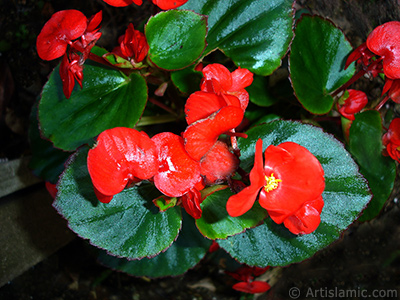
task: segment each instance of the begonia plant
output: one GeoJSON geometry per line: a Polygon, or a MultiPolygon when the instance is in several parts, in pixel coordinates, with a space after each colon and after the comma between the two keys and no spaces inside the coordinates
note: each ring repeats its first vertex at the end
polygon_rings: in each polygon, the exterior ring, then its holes
{"type": "MultiPolygon", "coordinates": [[[[53,206],[68,222],[70,229],[97,249],[99,260],[102,264],[135,276],[161,277],[182,275],[215,251],[225,251],[244,267],[228,273],[239,281],[232,288],[245,293],[267,292],[271,285],[255,278],[271,268],[302,261],[335,241],[355,221],[369,221],[378,215],[393,189],[400,149],[400,120],[395,109],[399,102],[400,23],[396,21],[383,24],[371,32],[365,43],[353,48],[342,31],[330,21],[318,16],[306,14],[296,17],[293,0],[260,1],[256,0],[210,0],[154,1],[155,13],[146,22],[143,30],[129,22],[110,50],[100,47],[102,11],[89,18],[77,10],[64,10],[54,13],[37,38],[37,51],[42,60],[60,60],[44,87],[37,109],[33,114],[31,136],[34,154],[31,165],[35,173],[57,190],[53,206]],[[348,88],[363,75],[384,79],[381,99],[368,99],[365,92],[348,88]],[[285,70],[289,76],[282,80],[291,91],[287,94],[267,81],[277,69],[285,70]]],[[[142,0],[104,0],[105,4],[123,9],[129,5],[142,5],[142,0]]]]}

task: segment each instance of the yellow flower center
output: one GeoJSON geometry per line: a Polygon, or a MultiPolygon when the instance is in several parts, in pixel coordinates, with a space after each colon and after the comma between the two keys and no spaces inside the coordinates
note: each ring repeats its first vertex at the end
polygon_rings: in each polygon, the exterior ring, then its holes
{"type": "Polygon", "coordinates": [[[278,187],[278,183],[283,181],[275,178],[273,173],[272,172],[270,177],[265,176],[266,184],[264,187],[265,191],[268,192],[269,192],[276,189],[278,187]]]}

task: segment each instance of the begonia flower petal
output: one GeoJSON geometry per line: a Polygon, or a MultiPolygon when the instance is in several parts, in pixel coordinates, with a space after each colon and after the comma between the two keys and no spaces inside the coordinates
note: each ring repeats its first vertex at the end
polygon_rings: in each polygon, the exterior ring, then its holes
{"type": "Polygon", "coordinates": [[[158,172],[155,174],[153,179],[156,186],[162,193],[170,197],[180,197],[197,185],[202,179],[200,175],[200,164],[189,156],[185,149],[182,137],[169,132],[163,132],[152,137],[152,141],[155,143],[158,154],[158,172]]]}
{"type": "Polygon", "coordinates": [[[269,290],[271,287],[267,282],[261,281],[254,281],[250,282],[240,282],[233,285],[232,288],[238,291],[240,291],[246,293],[254,294],[259,293],[263,293],[269,290]]]}
{"type": "Polygon", "coordinates": [[[183,207],[184,207],[185,211],[195,219],[199,219],[202,215],[202,211],[200,206],[201,202],[201,193],[196,189],[191,189],[185,194],[181,197],[183,207]]]}
{"type": "Polygon", "coordinates": [[[142,180],[151,178],[158,170],[157,154],[154,142],[144,133],[131,128],[117,127],[103,132],[99,135],[95,147],[89,150],[88,157],[88,170],[95,188],[101,193],[105,195],[114,195],[122,191],[128,183],[136,178],[142,179],[142,180]]]}
{"type": "Polygon", "coordinates": [[[343,115],[345,117],[350,120],[355,120],[354,114],[359,112],[367,105],[368,101],[367,95],[363,92],[358,90],[350,89],[348,90],[347,90],[349,94],[347,99],[345,100],[344,104],[339,106],[339,113],[343,115]]]}
{"type": "Polygon", "coordinates": [[[40,58],[44,60],[52,60],[60,57],[65,54],[68,44],[73,40],[78,38],[83,35],[87,27],[87,19],[84,14],[77,10],[63,10],[53,14],[49,21],[45,24],[37,38],[37,51],[40,58]]]}
{"type": "Polygon", "coordinates": [[[200,162],[201,164],[201,173],[204,177],[207,185],[223,182],[235,172],[239,164],[239,159],[233,153],[229,151],[227,144],[220,141],[217,141],[214,145],[203,157],[200,162]]]}
{"type": "Polygon", "coordinates": [[[320,215],[324,201],[320,195],[318,199],[310,203],[307,203],[304,205],[294,214],[285,219],[284,222],[285,227],[289,229],[289,231],[296,235],[301,234],[308,234],[316,230],[319,225],[321,220],[320,215]]]}
{"type": "Polygon", "coordinates": [[[270,145],[265,152],[265,163],[264,172],[267,177],[273,174],[275,178],[281,180],[276,188],[268,192],[264,189],[261,190],[259,200],[261,206],[268,210],[270,216],[275,222],[279,224],[290,215],[297,211],[307,202],[320,196],[325,188],[324,173],[323,168],[316,157],[304,147],[292,142],[286,142],[276,146],[270,145]],[[280,161],[275,158],[281,156],[280,161]],[[292,158],[289,159],[288,152],[292,158]]]}
{"type": "Polygon", "coordinates": [[[366,42],[369,49],[376,54],[383,57],[383,69],[386,76],[392,79],[400,78],[400,21],[391,21],[377,27],[370,33],[368,37],[366,42]]]}
{"type": "Polygon", "coordinates": [[[398,80],[393,80],[388,93],[390,98],[393,101],[399,104],[400,104],[400,79],[398,80]]]}
{"type": "Polygon", "coordinates": [[[228,105],[240,107],[239,99],[236,97],[228,95],[226,97],[213,93],[198,91],[189,96],[186,102],[185,106],[185,110],[186,120],[189,125],[196,121],[206,118],[217,111],[224,107],[228,105]]]}
{"type": "Polygon", "coordinates": [[[262,141],[263,140],[259,139],[256,144],[255,157],[254,161],[254,165],[250,173],[250,185],[238,193],[234,195],[229,198],[226,206],[228,214],[233,217],[241,216],[249,210],[250,210],[254,203],[261,188],[264,186],[265,182],[263,168],[262,145],[262,141]]]}
{"type": "Polygon", "coordinates": [[[152,0],[153,3],[163,10],[167,10],[176,8],[184,4],[189,0],[152,0]]]}
{"type": "Polygon", "coordinates": [[[201,85],[201,89],[202,91],[213,92],[221,92],[218,90],[209,90],[209,88],[206,84],[207,81],[210,81],[215,80],[223,91],[229,91],[232,85],[232,77],[230,71],[224,66],[220,64],[216,63],[213,64],[210,64],[203,68],[202,72],[204,77],[203,77],[201,85]]]}
{"type": "Polygon", "coordinates": [[[400,118],[397,118],[393,119],[389,126],[388,131],[383,135],[382,140],[383,145],[386,147],[386,154],[385,152],[383,153],[388,155],[393,159],[399,162],[400,162],[400,118]]]}
{"type": "Polygon", "coordinates": [[[241,122],[243,118],[243,112],[240,108],[232,106],[226,106],[221,109],[207,118],[198,121],[189,125],[183,134],[183,138],[185,139],[185,149],[194,160],[199,161],[215,143],[221,134],[237,127],[241,122]]]}
{"type": "Polygon", "coordinates": [[[112,6],[119,7],[124,7],[134,3],[139,6],[142,5],[143,1],[141,0],[103,0],[103,1],[112,6]]]}

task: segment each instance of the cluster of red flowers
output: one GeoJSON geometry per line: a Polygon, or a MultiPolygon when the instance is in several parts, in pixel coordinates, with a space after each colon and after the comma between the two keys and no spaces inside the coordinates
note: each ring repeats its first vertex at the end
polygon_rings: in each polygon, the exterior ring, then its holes
{"type": "MultiPolygon", "coordinates": [[[[365,43],[362,44],[351,53],[346,62],[346,67],[355,61],[362,66],[359,76],[368,73],[375,77],[382,72],[385,76],[385,83],[382,90],[382,95],[387,94],[376,108],[378,110],[385,104],[388,99],[400,104],[400,21],[391,21],[377,27],[370,33],[365,43]]],[[[354,114],[360,111],[364,108],[368,101],[364,92],[353,90],[348,90],[348,97],[338,102],[339,111],[343,116],[354,121],[354,114]]],[[[400,122],[395,118],[391,123],[388,131],[383,138],[383,143],[386,147],[383,154],[388,155],[395,160],[400,161],[400,143],[399,139],[400,127],[400,122]]]]}
{"type": "Polygon", "coordinates": [[[102,132],[99,136],[95,147],[88,152],[88,169],[94,185],[97,197],[101,202],[108,203],[114,195],[120,192],[128,185],[144,180],[150,180],[165,196],[173,198],[180,198],[180,202],[187,212],[195,218],[200,218],[202,212],[200,206],[202,200],[200,192],[205,186],[225,181],[237,169],[239,161],[235,154],[230,151],[228,144],[218,139],[221,134],[228,132],[235,138],[234,130],[242,121],[249,97],[244,88],[250,85],[253,79],[253,74],[246,69],[238,69],[232,73],[222,65],[212,64],[203,69],[204,77],[201,86],[201,91],[196,92],[189,97],[185,107],[186,118],[188,126],[181,136],[168,132],[159,133],[151,138],[145,133],[129,128],[115,128],[102,132]]]}
{"type": "Polygon", "coordinates": [[[69,98],[75,85],[75,79],[82,88],[83,72],[83,65],[85,61],[90,55],[90,51],[100,37],[99,26],[102,19],[102,13],[101,11],[88,19],[80,11],[74,10],[64,10],[54,13],[50,20],[45,24],[37,38],[37,51],[40,58],[44,60],[53,60],[63,56],[60,66],[60,74],[63,84],[63,91],[66,97],[69,98]]]}
{"type": "MultiPolygon", "coordinates": [[[[189,0],[152,0],[153,3],[163,10],[167,10],[176,8],[184,4],[189,0]]],[[[102,0],[105,2],[110,5],[117,7],[124,7],[133,4],[140,5],[138,6],[142,5],[143,1],[144,0],[102,0]]]]}

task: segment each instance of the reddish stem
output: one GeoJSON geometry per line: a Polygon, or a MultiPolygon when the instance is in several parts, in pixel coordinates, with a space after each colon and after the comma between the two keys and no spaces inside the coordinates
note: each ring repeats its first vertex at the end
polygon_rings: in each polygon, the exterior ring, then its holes
{"type": "Polygon", "coordinates": [[[385,103],[389,100],[389,96],[387,94],[375,108],[376,111],[377,109],[377,111],[381,109],[385,103]]]}
{"type": "Polygon", "coordinates": [[[175,112],[169,107],[164,104],[153,98],[149,97],[148,100],[148,101],[157,106],[163,109],[169,113],[173,115],[177,116],[176,112],[175,112]]]}

